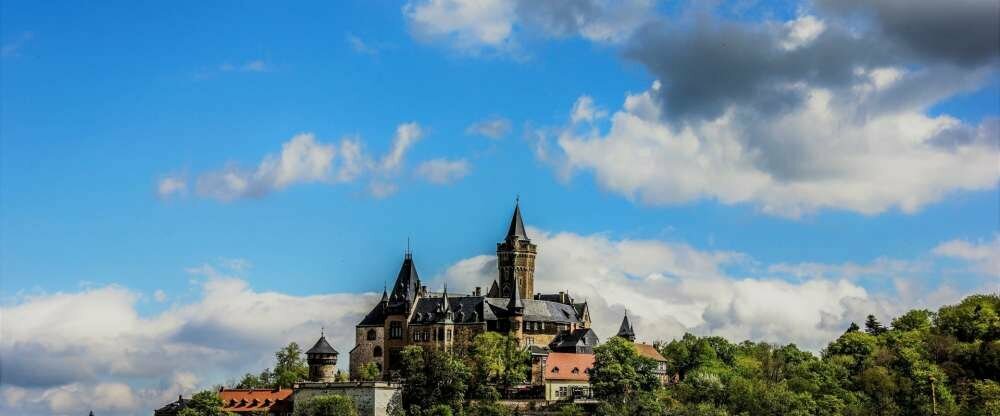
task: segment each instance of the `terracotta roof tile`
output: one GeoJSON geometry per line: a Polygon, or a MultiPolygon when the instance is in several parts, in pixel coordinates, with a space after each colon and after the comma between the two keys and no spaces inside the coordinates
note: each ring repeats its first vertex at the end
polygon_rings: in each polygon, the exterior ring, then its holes
{"type": "Polygon", "coordinates": [[[667,361],[659,352],[654,346],[648,344],[640,343],[636,343],[635,346],[638,354],[644,357],[652,359],[659,362],[663,362],[667,361]]]}
{"type": "Polygon", "coordinates": [[[553,352],[548,355],[544,377],[547,380],[565,380],[588,381],[590,372],[594,363],[594,354],[561,353],[553,352]]]}

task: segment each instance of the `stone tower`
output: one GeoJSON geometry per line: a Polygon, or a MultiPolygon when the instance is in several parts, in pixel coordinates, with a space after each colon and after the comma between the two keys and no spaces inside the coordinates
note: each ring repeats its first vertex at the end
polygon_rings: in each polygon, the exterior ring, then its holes
{"type": "Polygon", "coordinates": [[[515,208],[505,240],[497,244],[497,254],[498,260],[500,297],[509,297],[512,290],[519,289],[519,296],[523,299],[532,299],[534,291],[534,277],[535,259],[537,252],[537,246],[532,243],[526,234],[524,224],[520,214],[519,201],[515,203],[515,208]]]}
{"type": "Polygon", "coordinates": [[[307,361],[309,369],[309,381],[320,382],[332,382],[336,381],[336,366],[339,353],[327,342],[325,335],[321,331],[321,336],[312,348],[306,351],[307,361]]]}

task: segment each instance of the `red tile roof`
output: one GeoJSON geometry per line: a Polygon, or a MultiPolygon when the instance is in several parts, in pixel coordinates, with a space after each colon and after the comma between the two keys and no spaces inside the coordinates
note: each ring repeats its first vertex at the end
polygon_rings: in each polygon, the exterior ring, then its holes
{"type": "Polygon", "coordinates": [[[667,361],[654,346],[648,344],[640,343],[635,343],[635,346],[638,353],[641,356],[652,359],[659,362],[663,362],[667,361]]]}
{"type": "Polygon", "coordinates": [[[223,401],[223,411],[239,413],[245,412],[266,411],[272,409],[276,409],[287,408],[290,412],[291,408],[290,398],[293,392],[293,389],[221,389],[218,393],[219,398],[223,401]]]}
{"type": "Polygon", "coordinates": [[[544,380],[564,380],[589,381],[589,375],[594,363],[594,354],[563,353],[553,352],[548,355],[546,362],[544,380]]]}

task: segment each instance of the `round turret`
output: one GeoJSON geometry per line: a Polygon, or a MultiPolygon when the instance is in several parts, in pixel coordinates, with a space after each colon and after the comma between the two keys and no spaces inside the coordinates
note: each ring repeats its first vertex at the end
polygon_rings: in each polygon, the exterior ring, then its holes
{"type": "Polygon", "coordinates": [[[327,342],[325,335],[321,333],[321,336],[314,346],[306,352],[308,366],[309,368],[309,381],[320,382],[334,382],[336,379],[336,366],[339,353],[327,342]]]}

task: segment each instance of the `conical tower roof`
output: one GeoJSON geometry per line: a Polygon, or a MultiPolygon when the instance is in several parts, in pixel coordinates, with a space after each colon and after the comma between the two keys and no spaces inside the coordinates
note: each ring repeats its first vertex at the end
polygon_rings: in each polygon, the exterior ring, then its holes
{"type": "Polygon", "coordinates": [[[324,334],[321,334],[321,337],[317,341],[313,347],[306,351],[306,355],[317,354],[332,354],[339,355],[339,353],[330,345],[326,339],[324,334]]]}
{"type": "Polygon", "coordinates": [[[619,329],[617,336],[628,339],[634,342],[635,338],[635,334],[631,323],[629,319],[626,311],[619,329]]]}
{"type": "Polygon", "coordinates": [[[514,312],[521,312],[524,308],[524,304],[521,298],[520,293],[518,279],[513,279],[514,283],[512,288],[507,307],[509,311],[514,312]]]}
{"type": "Polygon", "coordinates": [[[419,290],[421,283],[412,258],[412,253],[407,252],[400,270],[394,284],[393,290],[389,296],[389,300],[393,302],[401,302],[399,301],[413,302],[419,290]]]}
{"type": "Polygon", "coordinates": [[[520,240],[529,240],[529,239],[526,233],[523,221],[519,207],[519,199],[515,205],[515,209],[506,237],[507,239],[516,238],[520,240]]]}

